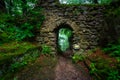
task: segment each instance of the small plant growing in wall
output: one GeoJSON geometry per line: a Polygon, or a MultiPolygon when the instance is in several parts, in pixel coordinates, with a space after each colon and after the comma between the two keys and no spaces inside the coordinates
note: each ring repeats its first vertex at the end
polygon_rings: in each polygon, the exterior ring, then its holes
{"type": "Polygon", "coordinates": [[[75,53],[72,57],[73,62],[75,62],[75,63],[79,61],[83,61],[85,59],[85,55],[84,55],[80,53],[75,53]]]}
{"type": "Polygon", "coordinates": [[[42,45],[42,54],[50,54],[51,52],[51,47],[46,45],[42,45]]]}

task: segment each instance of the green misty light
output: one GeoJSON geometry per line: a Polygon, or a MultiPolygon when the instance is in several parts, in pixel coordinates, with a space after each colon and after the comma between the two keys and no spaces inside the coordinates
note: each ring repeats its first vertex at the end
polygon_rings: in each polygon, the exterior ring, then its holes
{"type": "Polygon", "coordinates": [[[72,31],[70,29],[66,28],[62,28],[59,30],[58,39],[58,45],[60,50],[64,52],[65,51],[69,48],[70,44],[69,39],[72,35],[72,31]]]}

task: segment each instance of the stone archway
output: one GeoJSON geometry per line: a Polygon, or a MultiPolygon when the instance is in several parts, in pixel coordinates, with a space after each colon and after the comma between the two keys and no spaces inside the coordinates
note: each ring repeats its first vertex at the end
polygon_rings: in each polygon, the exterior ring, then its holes
{"type": "Polygon", "coordinates": [[[41,27],[40,32],[40,34],[37,40],[38,40],[40,45],[43,44],[45,44],[52,47],[52,53],[55,54],[57,53],[57,42],[56,38],[57,40],[55,30],[60,30],[58,29],[62,28],[63,24],[64,25],[68,27],[65,27],[71,30],[72,30],[72,35],[73,33],[72,40],[72,45],[70,46],[71,52],[72,50],[74,54],[76,51],[74,47],[73,49],[73,45],[75,44],[79,45],[79,51],[81,47],[82,46],[80,46],[82,41],[82,44],[84,40],[85,41],[83,37],[81,35],[80,29],[81,29],[75,22],[70,20],[71,19],[65,19],[56,15],[50,14],[52,13],[47,13],[46,16],[46,18],[46,19],[41,27]],[[49,16],[47,16],[47,15],[51,15],[49,16]]]}

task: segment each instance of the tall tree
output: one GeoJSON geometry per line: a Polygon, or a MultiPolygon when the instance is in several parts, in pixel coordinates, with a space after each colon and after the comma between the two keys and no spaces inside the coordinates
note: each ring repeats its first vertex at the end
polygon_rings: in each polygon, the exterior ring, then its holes
{"type": "Polygon", "coordinates": [[[5,5],[4,0],[0,0],[0,10],[4,10],[5,9],[5,5]]]}
{"type": "Polygon", "coordinates": [[[93,3],[97,4],[98,2],[98,0],[93,0],[93,3]]]}

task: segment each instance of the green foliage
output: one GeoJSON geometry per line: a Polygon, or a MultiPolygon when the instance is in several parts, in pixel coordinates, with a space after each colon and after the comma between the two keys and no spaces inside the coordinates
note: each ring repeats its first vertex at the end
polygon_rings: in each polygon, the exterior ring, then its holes
{"type": "Polygon", "coordinates": [[[111,0],[60,0],[60,3],[63,4],[109,4],[113,1],[111,0]]]}
{"type": "Polygon", "coordinates": [[[62,4],[79,4],[79,0],[60,0],[58,1],[62,4]]]}
{"type": "MultiPolygon", "coordinates": [[[[0,30],[0,44],[2,44],[4,42],[8,42],[8,37],[7,33],[6,33],[1,29],[0,30]]],[[[1,27],[2,28],[3,25],[0,25],[0,29],[1,27]]]]}
{"type": "Polygon", "coordinates": [[[42,14],[42,10],[41,8],[37,8],[29,12],[29,14],[22,16],[24,17],[16,16],[12,16],[5,14],[1,14],[0,19],[0,41],[1,39],[0,43],[2,43],[6,42],[10,40],[19,40],[19,41],[30,38],[35,36],[36,32],[40,27],[44,19],[44,16],[42,14]]]}
{"type": "Polygon", "coordinates": [[[12,80],[18,80],[17,77],[13,77],[15,78],[12,80]]]}
{"type": "Polygon", "coordinates": [[[110,17],[114,18],[119,17],[120,13],[120,7],[114,8],[114,6],[111,6],[111,7],[105,10],[105,16],[109,18],[110,17]]]}
{"type": "Polygon", "coordinates": [[[9,14],[13,16],[24,16],[22,15],[26,13],[24,12],[27,12],[33,9],[34,9],[35,6],[37,2],[37,0],[4,0],[6,9],[8,13],[9,14]]]}
{"type": "Polygon", "coordinates": [[[33,50],[28,51],[30,52],[25,52],[28,53],[23,56],[21,61],[24,62],[24,61],[29,62],[33,62],[37,59],[36,58],[40,56],[40,51],[37,49],[33,50]]]}
{"type": "Polygon", "coordinates": [[[120,69],[115,66],[115,65],[112,64],[115,64],[110,62],[112,61],[110,61],[105,59],[98,57],[100,58],[96,57],[97,58],[93,59],[90,65],[90,74],[93,75],[95,76],[93,77],[97,80],[100,80],[104,78],[104,80],[119,80],[120,79],[119,75],[120,77],[119,72],[118,70],[120,69]],[[112,66],[111,65],[111,64],[114,65],[112,66]]]}
{"type": "Polygon", "coordinates": [[[26,42],[9,42],[11,43],[2,44],[0,47],[0,71],[2,71],[2,77],[1,75],[0,80],[3,78],[3,80],[7,80],[9,76],[6,75],[8,75],[12,76],[10,75],[14,74],[25,67],[29,64],[33,63],[40,55],[40,53],[41,53],[39,49],[40,47],[36,45],[26,42]]]}
{"type": "Polygon", "coordinates": [[[120,1],[118,0],[112,0],[112,2],[107,6],[106,7],[105,11],[104,9],[105,14],[104,12],[105,18],[107,18],[108,20],[112,19],[111,20],[118,18],[116,19],[120,19],[117,17],[120,17],[120,6],[119,5],[120,1]]]}
{"type": "Polygon", "coordinates": [[[12,64],[11,63],[10,69],[9,67],[10,71],[14,72],[23,67],[28,64],[26,63],[28,62],[16,62],[12,64]]]}
{"type": "Polygon", "coordinates": [[[96,64],[95,63],[91,63],[90,66],[90,70],[91,68],[90,73],[92,74],[97,72],[98,71],[95,66],[96,64]]]}
{"type": "Polygon", "coordinates": [[[13,64],[10,65],[9,70],[11,72],[15,72],[19,70],[25,66],[29,63],[34,62],[40,55],[40,51],[36,49],[34,50],[30,50],[26,52],[25,53],[21,58],[20,56],[20,58],[17,62],[15,58],[13,58],[13,62],[14,60],[13,64]]]}
{"type": "Polygon", "coordinates": [[[110,70],[108,76],[107,80],[120,80],[120,76],[118,71],[114,70],[110,70]]]}
{"type": "Polygon", "coordinates": [[[24,23],[24,24],[20,26],[22,27],[12,27],[14,28],[10,29],[11,31],[10,32],[14,33],[10,35],[9,38],[19,40],[19,41],[24,39],[28,37],[29,39],[29,37],[33,37],[35,35],[32,33],[32,29],[33,31],[34,27],[28,23],[24,23]]]}
{"type": "Polygon", "coordinates": [[[103,4],[109,4],[113,1],[111,0],[100,0],[100,3],[103,4]]]}
{"type": "Polygon", "coordinates": [[[110,56],[115,57],[120,57],[120,44],[108,44],[108,46],[103,49],[104,52],[109,54],[110,56]]]}
{"type": "Polygon", "coordinates": [[[83,61],[86,57],[84,54],[76,53],[72,56],[73,63],[74,62],[83,61]]]}
{"type": "Polygon", "coordinates": [[[6,61],[10,61],[8,60],[11,59],[15,57],[26,53],[27,50],[28,52],[28,50],[36,47],[36,46],[30,43],[26,42],[12,42],[8,43],[0,45],[0,64],[2,64],[6,61]]]}
{"type": "Polygon", "coordinates": [[[5,6],[8,13],[12,15],[21,15],[22,13],[22,6],[23,5],[19,4],[23,2],[20,0],[15,1],[17,0],[4,0],[5,6]]]}
{"type": "MultiPolygon", "coordinates": [[[[105,72],[105,69],[107,70],[106,73],[107,77],[106,80],[120,80],[120,74],[119,76],[120,73],[119,73],[120,59],[120,43],[119,42],[116,44],[109,44],[104,48],[103,49],[104,52],[112,57],[116,57],[114,58],[116,59],[118,63],[116,63],[116,66],[118,67],[114,68],[109,68],[112,66],[109,66],[105,68],[103,69],[105,72]]],[[[102,63],[103,63],[103,62],[102,61],[102,63]]],[[[106,64],[106,63],[105,62],[105,64],[106,64]]]]}
{"type": "Polygon", "coordinates": [[[50,54],[51,52],[51,47],[46,45],[42,45],[42,54],[50,54]]]}

